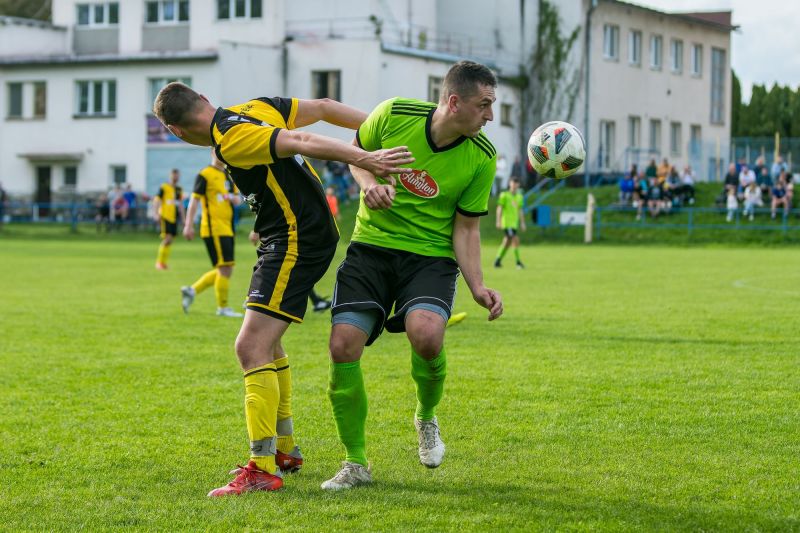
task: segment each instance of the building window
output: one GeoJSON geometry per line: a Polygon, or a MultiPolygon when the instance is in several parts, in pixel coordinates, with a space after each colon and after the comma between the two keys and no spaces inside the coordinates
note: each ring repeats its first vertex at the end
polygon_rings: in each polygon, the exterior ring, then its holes
{"type": "Polygon", "coordinates": [[[673,156],[679,156],[681,153],[681,122],[671,122],[670,127],[670,151],[673,156]]]}
{"type": "Polygon", "coordinates": [[[629,63],[632,65],[641,66],[642,32],[637,30],[632,30],[629,34],[629,63]]]}
{"type": "Polygon", "coordinates": [[[500,109],[501,125],[506,126],[513,126],[512,119],[512,112],[513,108],[511,104],[501,103],[500,109]]]}
{"type": "Polygon", "coordinates": [[[8,83],[8,92],[9,96],[8,103],[8,109],[7,118],[23,118],[23,83],[14,82],[12,83],[8,83]]]}
{"type": "Polygon", "coordinates": [[[46,118],[46,105],[47,101],[46,86],[46,82],[33,82],[33,118],[46,118]]]}
{"type": "Polygon", "coordinates": [[[599,162],[602,169],[609,169],[613,161],[615,146],[615,123],[612,121],[600,121],[600,128],[599,162]]]}
{"type": "Polygon", "coordinates": [[[628,131],[629,135],[628,144],[630,148],[637,148],[640,146],[641,138],[641,121],[640,117],[636,116],[630,116],[628,120],[628,131]]]}
{"type": "Polygon", "coordinates": [[[122,165],[117,166],[112,166],[111,169],[113,184],[116,185],[121,185],[127,182],[127,172],[126,166],[122,165]]]}
{"type": "Polygon", "coordinates": [[[189,0],[159,0],[157,1],[147,1],[145,13],[147,23],[154,24],[172,24],[185,22],[189,21],[189,0]]]}
{"type": "Polygon", "coordinates": [[[725,76],[727,68],[726,59],[726,52],[724,49],[712,48],[711,83],[711,113],[710,122],[716,124],[724,124],[725,120],[725,76]]]}
{"type": "Polygon", "coordinates": [[[683,40],[673,39],[671,41],[671,68],[672,72],[677,73],[681,73],[683,65],[683,40]]]}
{"type": "Polygon", "coordinates": [[[116,110],[116,82],[113,80],[95,80],[91,81],[76,81],[76,116],[115,116],[116,110]]]}
{"type": "Polygon", "coordinates": [[[340,71],[312,71],[312,98],[330,98],[334,100],[340,101],[340,71]]]}
{"type": "Polygon", "coordinates": [[[64,167],[64,186],[71,188],[77,188],[77,167],[73,166],[64,167]]]}
{"type": "Polygon", "coordinates": [[[649,149],[654,152],[661,153],[661,120],[657,119],[650,119],[649,142],[649,149]]]}
{"type": "Polygon", "coordinates": [[[652,35],[650,41],[650,65],[653,70],[661,70],[662,66],[663,48],[663,38],[659,35],[652,35]]]}
{"type": "Polygon", "coordinates": [[[702,130],[700,125],[690,125],[690,135],[689,152],[692,157],[697,157],[701,155],[702,151],[702,130]]]}
{"type": "Polygon", "coordinates": [[[105,3],[91,3],[93,4],[82,3],[76,5],[77,13],[77,26],[99,27],[119,24],[119,2],[107,2],[105,3]]]}
{"type": "Polygon", "coordinates": [[[606,24],[604,27],[604,42],[603,47],[604,53],[604,57],[608,59],[618,60],[619,54],[619,26],[606,24]]]}
{"type": "Polygon", "coordinates": [[[217,0],[217,9],[218,19],[247,18],[262,18],[262,0],[217,0]]]}
{"type": "Polygon", "coordinates": [[[443,80],[441,77],[430,76],[428,82],[428,101],[438,104],[441,94],[441,88],[443,80]]]}
{"type": "Polygon", "coordinates": [[[692,75],[699,77],[702,75],[702,70],[703,48],[701,44],[694,44],[692,47],[692,52],[691,56],[692,60],[691,65],[692,70],[691,71],[692,75]]]}
{"type": "Polygon", "coordinates": [[[172,78],[152,78],[148,80],[149,84],[149,99],[147,103],[147,112],[152,114],[153,104],[160,90],[169,83],[176,82],[180,82],[188,86],[191,86],[191,77],[174,77],[172,78]]]}

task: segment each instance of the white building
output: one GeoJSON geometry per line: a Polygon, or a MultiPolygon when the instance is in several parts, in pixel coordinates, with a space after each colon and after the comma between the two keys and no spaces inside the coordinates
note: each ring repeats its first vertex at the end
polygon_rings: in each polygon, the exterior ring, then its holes
{"type": "MultiPolygon", "coordinates": [[[[93,193],[125,181],[152,194],[174,166],[181,169],[183,186],[190,188],[197,170],[208,162],[208,151],[176,142],[151,115],[152,99],[166,81],[184,80],[219,105],[231,105],[258,96],[332,97],[365,110],[395,95],[436,100],[440,81],[452,62],[468,57],[492,66],[500,77],[494,121],[485,128],[500,153],[513,160],[531,128],[520,116],[528,95],[519,87],[536,40],[537,0],[497,0],[491,9],[477,0],[130,0],[113,1],[53,0],[53,24],[0,16],[0,100],[5,120],[0,122],[0,180],[11,194],[48,202],[64,193],[93,193]]],[[[581,80],[572,121],[587,132],[589,172],[619,170],[650,145],[649,128],[661,121],[653,151],[684,164],[690,161],[687,141],[694,135],[726,144],[729,134],[729,49],[730,13],[704,21],[689,15],[671,15],[612,0],[600,0],[593,8],[588,0],[557,1],[564,29],[590,25],[589,41],[582,30],[568,61],[581,80]],[[651,36],[662,36],[662,69],[650,68],[651,36]],[[682,68],[673,73],[669,52],[674,40],[682,41],[682,68]],[[694,57],[700,57],[699,74],[693,74],[694,57]],[[715,86],[712,64],[722,76],[715,86]],[[628,35],[640,31],[639,41],[628,35]]],[[[323,125],[315,130],[350,141],[351,132],[323,125]]]]}

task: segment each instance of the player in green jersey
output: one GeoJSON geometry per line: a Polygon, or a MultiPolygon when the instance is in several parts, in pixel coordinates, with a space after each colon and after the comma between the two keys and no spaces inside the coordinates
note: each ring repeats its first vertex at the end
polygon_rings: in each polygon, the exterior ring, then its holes
{"type": "Polygon", "coordinates": [[[526,227],[524,219],[524,196],[519,190],[519,178],[513,177],[509,182],[509,189],[501,193],[498,199],[496,215],[496,227],[504,232],[504,237],[495,259],[494,266],[498,268],[502,266],[501,262],[510,245],[513,249],[518,270],[524,268],[519,255],[519,242],[518,231],[525,231],[526,227]]]}
{"type": "Polygon", "coordinates": [[[383,330],[405,332],[411,345],[411,373],[416,385],[417,406],[414,421],[418,434],[420,462],[429,468],[440,466],[445,452],[434,410],[441,399],[446,371],[444,344],[445,327],[452,311],[457,279],[460,269],[476,303],[489,310],[489,321],[497,318],[504,312],[500,294],[484,285],[480,262],[479,216],[488,215],[488,198],[495,175],[496,150],[480,129],[493,118],[492,105],[495,100],[496,77],[483,65],[463,60],[452,67],[444,78],[439,105],[412,99],[394,98],[379,104],[357,131],[355,143],[366,150],[406,145],[416,158],[411,170],[381,181],[367,171],[350,166],[362,192],[354,233],[344,261],[338,270],[332,310],[331,365],[328,391],[339,437],[346,449],[346,459],[337,475],[322,484],[323,489],[338,490],[372,482],[365,447],[367,400],[360,363],[364,347],[373,343],[383,330]]]}

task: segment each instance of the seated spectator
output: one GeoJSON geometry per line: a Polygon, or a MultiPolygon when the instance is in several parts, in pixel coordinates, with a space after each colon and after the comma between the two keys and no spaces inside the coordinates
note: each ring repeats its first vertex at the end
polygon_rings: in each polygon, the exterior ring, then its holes
{"type": "Polygon", "coordinates": [[[659,215],[662,209],[664,197],[663,185],[657,177],[649,183],[647,198],[648,198],[647,204],[650,215],[655,218],[659,215]]]}
{"type": "Polygon", "coordinates": [[[738,200],[736,190],[733,188],[728,189],[726,203],[727,213],[726,222],[732,222],[735,216],[738,209],[738,200]]]}
{"type": "Polygon", "coordinates": [[[773,186],[771,193],[772,194],[771,209],[771,218],[775,219],[778,205],[783,207],[784,216],[788,216],[790,208],[791,207],[788,201],[788,199],[785,179],[779,178],[773,186]]]}
{"type": "Polygon", "coordinates": [[[110,207],[108,197],[106,194],[102,194],[95,203],[96,213],[95,218],[98,234],[104,226],[107,233],[110,229],[110,207]]]}
{"type": "Polygon", "coordinates": [[[762,166],[759,172],[756,172],[756,183],[761,190],[762,197],[769,195],[773,182],[769,173],[769,169],[765,166],[762,166]]]}
{"type": "Polygon", "coordinates": [[[645,176],[649,181],[651,177],[652,178],[657,178],[657,167],[655,159],[651,159],[650,163],[648,165],[645,170],[645,176]]]}
{"type": "Polygon", "coordinates": [[[619,183],[619,203],[622,205],[626,205],[630,204],[633,198],[634,180],[638,173],[636,164],[632,165],[630,173],[622,178],[619,183]]]}
{"type": "Polygon", "coordinates": [[[746,165],[743,165],[742,169],[739,175],[739,182],[737,190],[737,195],[741,198],[743,198],[744,191],[746,190],[751,183],[755,183],[756,181],[755,173],[746,165]]]}
{"type": "Polygon", "coordinates": [[[669,173],[670,167],[669,163],[667,158],[664,158],[662,162],[658,167],[656,172],[656,176],[659,184],[663,184],[666,180],[669,173]]]}
{"type": "Polygon", "coordinates": [[[786,170],[782,172],[785,177],[785,184],[787,200],[788,208],[790,211],[793,203],[793,195],[794,189],[793,176],[787,172],[789,171],[786,170]]]}
{"type": "Polygon", "coordinates": [[[633,199],[632,204],[637,210],[636,220],[640,220],[641,218],[642,211],[647,201],[648,185],[647,180],[642,172],[640,172],[634,179],[633,199]]]}
{"type": "Polygon", "coordinates": [[[127,219],[128,215],[128,204],[125,199],[123,195],[118,195],[113,201],[111,205],[112,214],[115,225],[121,227],[122,223],[127,219]]]}
{"type": "Polygon", "coordinates": [[[730,163],[729,167],[724,179],[724,186],[723,191],[727,196],[727,190],[729,186],[738,187],[739,181],[739,174],[736,168],[736,163],[730,163]]]}
{"type": "Polygon", "coordinates": [[[126,184],[125,189],[122,195],[127,204],[127,221],[130,223],[131,227],[136,227],[137,223],[137,194],[132,189],[131,184],[126,184]]]}
{"type": "Polygon", "coordinates": [[[744,205],[743,216],[747,216],[750,221],[754,220],[755,207],[763,207],[762,193],[761,188],[755,183],[751,183],[744,193],[744,205]]]}
{"type": "Polygon", "coordinates": [[[785,171],[788,172],[788,167],[781,156],[778,156],[774,162],[771,168],[771,177],[773,181],[777,181],[781,173],[785,171]]]}
{"type": "Polygon", "coordinates": [[[680,200],[682,205],[690,204],[694,204],[695,198],[695,186],[694,188],[695,179],[694,174],[690,166],[686,166],[683,171],[681,178],[680,184],[675,191],[678,196],[679,194],[680,200]]]}
{"type": "Polygon", "coordinates": [[[663,207],[668,213],[672,207],[680,207],[681,202],[678,190],[681,184],[680,177],[674,165],[671,166],[665,182],[663,185],[664,197],[663,207]]]}

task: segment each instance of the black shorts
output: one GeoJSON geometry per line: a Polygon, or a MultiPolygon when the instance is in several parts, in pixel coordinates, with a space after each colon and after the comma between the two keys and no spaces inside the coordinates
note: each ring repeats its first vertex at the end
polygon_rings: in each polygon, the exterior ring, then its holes
{"type": "Polygon", "coordinates": [[[161,221],[161,233],[160,235],[162,239],[168,235],[175,237],[177,234],[177,222],[170,222],[162,218],[161,221]]]}
{"type": "Polygon", "coordinates": [[[503,231],[506,237],[511,238],[515,237],[517,234],[517,229],[513,228],[503,228],[503,231]]]}
{"type": "Polygon", "coordinates": [[[234,259],[234,237],[230,236],[213,236],[211,237],[203,237],[212,266],[216,267],[223,266],[232,266],[235,264],[234,259]]]}
{"type": "Polygon", "coordinates": [[[299,255],[288,253],[285,245],[272,244],[260,247],[258,251],[258,259],[254,267],[246,304],[248,309],[260,312],[287,322],[302,322],[308,303],[309,296],[314,286],[326,272],[335,254],[336,242],[299,255]]]}
{"type": "Polygon", "coordinates": [[[447,257],[430,257],[408,252],[358,243],[350,243],[346,257],[338,269],[331,310],[332,315],[350,311],[377,310],[380,316],[366,344],[371,345],[381,333],[384,327],[390,332],[405,332],[405,315],[410,305],[429,304],[442,308],[449,318],[452,311],[459,272],[456,261],[447,257]],[[386,319],[394,307],[394,316],[386,319]]]}

